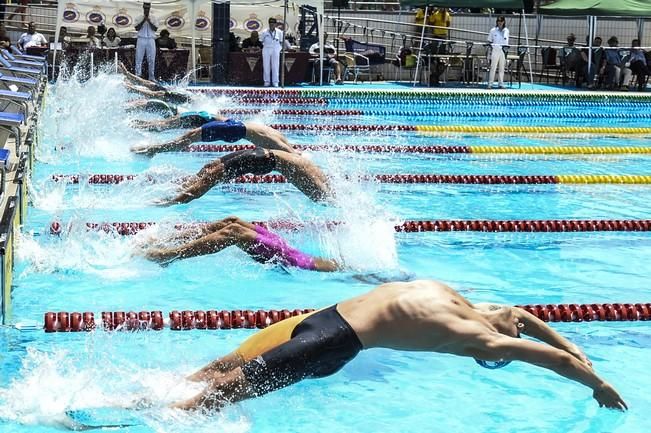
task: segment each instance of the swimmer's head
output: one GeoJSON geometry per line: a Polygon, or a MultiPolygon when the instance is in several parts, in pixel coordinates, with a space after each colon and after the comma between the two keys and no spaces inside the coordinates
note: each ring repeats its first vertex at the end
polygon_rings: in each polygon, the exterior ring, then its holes
{"type": "Polygon", "coordinates": [[[478,303],[473,306],[485,319],[489,321],[494,328],[500,333],[509,337],[520,338],[520,333],[524,331],[524,325],[515,313],[512,307],[503,305],[486,303],[478,303]]]}

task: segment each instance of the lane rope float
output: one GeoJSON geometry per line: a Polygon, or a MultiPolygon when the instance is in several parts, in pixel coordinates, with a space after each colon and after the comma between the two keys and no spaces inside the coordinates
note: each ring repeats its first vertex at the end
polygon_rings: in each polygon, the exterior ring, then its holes
{"type": "MultiPolygon", "coordinates": [[[[423,232],[513,232],[602,232],[606,231],[639,232],[646,232],[651,231],[651,220],[643,220],[409,220],[394,226],[396,232],[414,233],[423,232]]],[[[83,224],[87,230],[100,231],[122,235],[133,235],[157,224],[153,222],[144,222],[87,222],[83,224]]],[[[277,230],[302,230],[306,225],[288,221],[281,221],[253,222],[277,230]]],[[[50,234],[59,235],[64,232],[64,225],[59,221],[53,221],[50,225],[50,234]]],[[[207,224],[206,222],[196,222],[194,223],[178,223],[173,226],[177,230],[195,227],[207,224]]],[[[326,227],[332,227],[342,225],[338,220],[321,223],[326,227]]]]}
{"type": "Polygon", "coordinates": [[[516,125],[399,125],[370,125],[360,124],[356,125],[348,124],[325,125],[309,124],[289,124],[285,123],[269,125],[275,129],[289,131],[315,131],[320,132],[327,131],[350,132],[399,132],[442,133],[467,133],[514,134],[578,134],[601,135],[651,135],[651,128],[647,127],[594,127],[572,126],[538,126],[516,125]]]}
{"type": "Polygon", "coordinates": [[[270,113],[274,115],[293,116],[376,116],[413,117],[458,118],[496,118],[521,119],[534,118],[557,119],[561,118],[566,119],[651,119],[651,113],[601,112],[584,111],[570,112],[554,110],[534,112],[514,111],[465,111],[440,109],[436,110],[392,110],[368,108],[363,110],[355,109],[327,109],[323,110],[313,109],[247,109],[222,109],[219,113],[231,115],[256,115],[270,113]]]}
{"type": "MultiPolygon", "coordinates": [[[[166,318],[161,311],[118,311],[101,313],[100,328],[106,331],[117,331],[162,330],[166,328],[173,330],[216,330],[265,328],[273,324],[289,318],[314,311],[314,309],[274,310],[260,310],[172,310],[166,318]]],[[[581,322],[604,321],[651,321],[651,303],[594,303],[592,304],[536,304],[515,306],[532,314],[545,322],[581,322]]],[[[43,330],[47,333],[93,331],[98,327],[93,312],[59,312],[44,312],[43,330]]]]}
{"type": "MultiPolygon", "coordinates": [[[[613,146],[454,146],[382,145],[325,145],[295,144],[295,148],[302,151],[354,152],[361,153],[409,153],[432,154],[520,154],[543,155],[561,154],[566,155],[606,155],[629,154],[651,154],[651,147],[613,146]]],[[[231,152],[248,149],[255,149],[254,145],[210,144],[199,144],[185,148],[183,152],[231,152]]]]}
{"type": "MultiPolygon", "coordinates": [[[[519,184],[651,184],[651,175],[499,175],[453,174],[449,175],[439,174],[375,174],[377,175],[360,176],[356,179],[382,183],[405,184],[484,184],[488,185],[519,184]]],[[[91,184],[117,184],[136,179],[137,175],[129,174],[100,174],[78,175],[53,174],[51,179],[56,182],[66,182],[70,184],[77,184],[84,182],[91,184]]],[[[245,175],[237,178],[228,183],[253,184],[278,184],[287,183],[286,177],[278,174],[268,174],[266,175],[245,175]]],[[[151,176],[142,177],[149,182],[156,180],[151,176]]]]}

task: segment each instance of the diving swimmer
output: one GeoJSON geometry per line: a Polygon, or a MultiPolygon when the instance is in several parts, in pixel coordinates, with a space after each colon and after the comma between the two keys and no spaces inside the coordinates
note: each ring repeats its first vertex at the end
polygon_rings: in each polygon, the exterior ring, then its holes
{"type": "Polygon", "coordinates": [[[323,309],[284,320],[258,332],[246,340],[233,352],[212,362],[190,376],[190,380],[208,382],[204,391],[189,400],[176,403],[173,407],[188,410],[201,408],[217,409],[227,404],[262,395],[309,378],[320,378],[336,373],[363,349],[384,348],[406,351],[438,352],[474,358],[482,366],[489,368],[503,367],[512,361],[521,361],[545,368],[590,388],[600,407],[624,410],[628,407],[615,389],[596,374],[590,361],[579,348],[534,316],[519,308],[497,305],[473,304],[449,287],[438,281],[416,281],[384,284],[367,293],[323,309]],[[538,342],[520,338],[521,333],[542,341],[538,342]]]}
{"type": "MultiPolygon", "coordinates": [[[[171,104],[182,104],[191,102],[193,96],[189,93],[171,90],[155,82],[144,79],[133,74],[127,70],[123,63],[119,63],[119,71],[124,75],[127,82],[124,83],[125,87],[130,90],[139,93],[145,97],[158,99],[171,104]]],[[[130,102],[130,105],[137,106],[140,100],[130,102]]],[[[132,106],[128,106],[129,108],[133,108],[132,106]]]]}
{"type": "MultiPolygon", "coordinates": [[[[255,260],[262,263],[276,263],[286,266],[322,272],[333,272],[339,269],[339,265],[333,260],[310,256],[290,246],[278,235],[268,230],[262,225],[249,223],[236,217],[229,217],[222,220],[209,224],[204,225],[199,228],[198,238],[177,247],[157,249],[158,248],[149,249],[146,253],[146,257],[157,262],[164,262],[215,253],[230,246],[236,246],[248,254],[255,260]]],[[[196,230],[188,230],[174,238],[187,238],[191,235],[197,235],[196,230]]]]}
{"type": "Polygon", "coordinates": [[[246,139],[256,146],[274,150],[279,150],[291,153],[296,153],[296,151],[281,132],[269,126],[255,122],[241,122],[205,112],[188,112],[160,121],[136,121],[135,126],[146,129],[160,130],[175,128],[194,128],[190,131],[173,140],[161,144],[136,146],[131,149],[135,153],[151,155],[161,152],[178,151],[195,142],[206,142],[223,141],[232,143],[242,139],[246,139]]]}
{"type": "Polygon", "coordinates": [[[158,204],[166,204],[187,203],[203,195],[218,183],[225,183],[233,180],[238,177],[249,173],[259,175],[266,174],[274,170],[278,171],[293,185],[311,199],[318,202],[327,200],[334,195],[325,175],[317,165],[299,154],[276,150],[270,150],[259,148],[239,151],[228,154],[205,165],[196,175],[189,178],[183,182],[181,192],[175,197],[158,204]]]}

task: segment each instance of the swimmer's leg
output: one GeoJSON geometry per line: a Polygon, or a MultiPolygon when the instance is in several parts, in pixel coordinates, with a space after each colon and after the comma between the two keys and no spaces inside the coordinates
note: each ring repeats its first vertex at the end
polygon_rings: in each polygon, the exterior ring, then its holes
{"type": "Polygon", "coordinates": [[[233,403],[250,398],[255,397],[256,393],[246,379],[242,371],[242,368],[238,366],[234,369],[225,373],[218,378],[212,381],[206,389],[194,397],[190,399],[173,404],[169,407],[185,410],[192,410],[202,408],[213,410],[219,409],[229,403],[233,403]]]}
{"type": "Polygon", "coordinates": [[[236,224],[230,224],[220,230],[185,244],[178,247],[163,249],[155,249],[151,250],[146,253],[147,258],[159,262],[166,262],[172,259],[181,259],[216,253],[229,246],[236,245],[242,249],[248,248],[256,239],[257,233],[247,227],[236,224]]]}
{"type": "Polygon", "coordinates": [[[240,367],[244,364],[244,360],[237,353],[233,352],[225,356],[211,362],[193,374],[187,377],[188,380],[195,381],[210,381],[215,380],[218,375],[222,375],[233,370],[238,367],[240,367]]]}
{"type": "Polygon", "coordinates": [[[319,202],[329,200],[334,194],[326,176],[322,170],[315,164],[306,158],[298,154],[291,153],[280,151],[272,151],[276,159],[276,168],[286,179],[307,196],[314,201],[319,202]]]}

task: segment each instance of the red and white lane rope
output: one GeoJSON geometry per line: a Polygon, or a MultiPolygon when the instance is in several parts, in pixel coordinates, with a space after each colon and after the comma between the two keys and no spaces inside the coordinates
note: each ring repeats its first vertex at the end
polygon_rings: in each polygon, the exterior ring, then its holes
{"type": "MultiPolygon", "coordinates": [[[[195,310],[171,311],[167,317],[160,311],[131,311],[101,312],[101,327],[105,330],[124,330],[128,331],[147,330],[161,330],[167,328],[171,330],[215,330],[264,328],[285,319],[314,311],[315,309],[271,310],[195,310]]],[[[520,305],[516,306],[547,322],[631,321],[651,321],[651,303],[608,303],[594,304],[546,304],[520,305]]],[[[92,331],[97,327],[94,312],[45,312],[43,328],[46,333],[92,331]]]]}
{"type": "MultiPolygon", "coordinates": [[[[419,232],[602,232],[606,231],[641,232],[651,231],[651,220],[409,220],[394,226],[395,231],[412,233],[419,232]]],[[[123,235],[133,235],[157,224],[151,221],[141,222],[85,222],[85,229],[123,235]]],[[[301,230],[305,225],[289,221],[254,222],[264,225],[271,229],[282,230],[301,230]]],[[[59,235],[64,232],[64,227],[61,222],[55,221],[50,224],[50,234],[59,235]]],[[[198,225],[207,224],[205,221],[195,223],[178,223],[174,225],[175,229],[191,228],[198,225]]],[[[322,223],[326,228],[343,224],[336,220],[322,223]]]]}
{"type": "MultiPolygon", "coordinates": [[[[458,174],[377,174],[356,177],[360,180],[370,180],[381,183],[410,184],[466,184],[489,185],[520,184],[651,184],[651,175],[529,175],[492,175],[458,174]]],[[[116,184],[137,179],[135,174],[99,174],[77,175],[54,174],[51,179],[57,182],[63,181],[72,184],[77,184],[84,182],[91,184],[116,184]]],[[[269,174],[265,175],[245,175],[234,179],[231,183],[262,184],[274,184],[287,183],[287,179],[283,175],[277,174],[269,174]]],[[[146,181],[154,181],[153,177],[145,176],[146,181]]]]}

